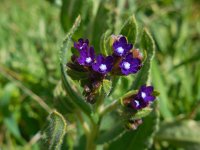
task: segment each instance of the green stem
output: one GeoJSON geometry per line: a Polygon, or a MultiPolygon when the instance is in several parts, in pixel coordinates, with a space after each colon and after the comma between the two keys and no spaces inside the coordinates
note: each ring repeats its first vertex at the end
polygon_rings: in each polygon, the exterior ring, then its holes
{"type": "Polygon", "coordinates": [[[77,112],[76,114],[83,127],[84,133],[85,131],[86,136],[88,136],[90,131],[88,130],[90,130],[88,125],[86,121],[84,121],[83,116],[82,118],[81,112],[77,112]]]}
{"type": "Polygon", "coordinates": [[[119,100],[117,100],[113,101],[110,105],[107,106],[103,109],[102,110],[99,114],[101,115],[99,116],[103,116],[107,113],[112,111],[117,108],[119,104],[119,100]]]}
{"type": "Polygon", "coordinates": [[[88,137],[87,136],[87,141],[86,150],[96,150],[96,147],[95,140],[98,134],[99,127],[95,124],[96,125],[93,125],[90,131],[90,133],[88,137]]]}
{"type": "MultiPolygon", "coordinates": [[[[93,121],[96,119],[92,119],[91,122],[91,127],[89,131],[89,133],[87,137],[87,141],[86,150],[96,150],[96,146],[95,141],[97,137],[99,132],[99,128],[101,123],[102,117],[100,117],[99,116],[98,121],[93,121]]],[[[94,110],[94,113],[100,116],[99,113],[100,115],[101,108],[102,108],[105,97],[104,93],[100,92],[101,93],[98,98],[95,106],[96,106],[94,110]]]]}

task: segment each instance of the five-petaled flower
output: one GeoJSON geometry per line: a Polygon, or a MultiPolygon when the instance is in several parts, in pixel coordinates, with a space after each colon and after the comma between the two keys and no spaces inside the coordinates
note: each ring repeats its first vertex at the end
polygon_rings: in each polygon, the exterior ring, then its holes
{"type": "Polygon", "coordinates": [[[85,40],[81,38],[77,41],[79,42],[74,42],[74,48],[75,48],[80,51],[86,48],[86,50],[89,45],[89,40],[87,39],[85,40]]]}
{"type": "Polygon", "coordinates": [[[115,54],[117,56],[126,56],[126,55],[133,47],[133,45],[128,43],[126,39],[126,37],[122,36],[118,39],[120,40],[116,40],[113,44],[114,55],[115,54]]]}
{"type": "Polygon", "coordinates": [[[84,47],[83,49],[79,51],[80,55],[79,58],[77,58],[78,63],[81,65],[87,66],[91,66],[94,61],[95,57],[94,47],[93,49],[93,47],[84,47]]]}
{"type": "Polygon", "coordinates": [[[135,94],[131,100],[130,105],[131,103],[131,107],[137,110],[141,109],[148,106],[151,102],[155,100],[155,98],[157,97],[153,96],[154,89],[153,86],[148,86],[144,85],[142,86],[141,86],[137,94],[135,94]]]}
{"type": "Polygon", "coordinates": [[[104,56],[100,54],[100,56],[99,54],[96,58],[96,62],[94,62],[92,66],[93,70],[102,74],[105,74],[111,71],[112,70],[113,62],[113,57],[111,56],[104,57],[104,56]]]}
{"type": "Polygon", "coordinates": [[[137,58],[133,58],[133,56],[131,53],[129,54],[123,59],[122,60],[120,64],[120,66],[122,74],[127,75],[133,73],[137,73],[141,67],[141,60],[137,58]]]}

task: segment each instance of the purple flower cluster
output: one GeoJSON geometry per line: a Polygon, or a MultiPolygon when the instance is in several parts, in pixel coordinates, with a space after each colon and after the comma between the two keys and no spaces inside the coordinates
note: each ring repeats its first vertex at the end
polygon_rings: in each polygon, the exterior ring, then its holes
{"type": "Polygon", "coordinates": [[[148,106],[150,103],[154,101],[156,97],[153,94],[154,90],[153,86],[148,86],[144,85],[142,86],[141,86],[137,94],[133,95],[133,96],[130,101],[130,106],[136,110],[138,110],[148,106]]]}
{"type": "Polygon", "coordinates": [[[101,74],[105,74],[111,71],[113,66],[113,58],[114,57],[110,56],[105,57],[102,55],[101,54],[96,56],[95,53],[94,48],[89,46],[89,41],[87,40],[79,39],[77,43],[75,41],[74,45],[74,49],[75,47],[79,52],[80,55],[79,56],[77,59],[77,60],[80,65],[87,66],[91,66],[93,70],[101,74]]]}
{"type": "Polygon", "coordinates": [[[87,40],[79,39],[77,43],[74,43],[74,47],[78,50],[80,54],[79,58],[77,58],[78,63],[81,65],[87,66],[91,66],[94,61],[95,57],[95,52],[93,47],[89,47],[89,40],[85,39],[87,40]]]}
{"type": "MultiPolygon", "coordinates": [[[[71,59],[72,61],[67,63],[67,65],[71,71],[81,72],[82,74],[86,74],[86,75],[85,79],[76,79],[79,80],[84,90],[83,89],[83,94],[88,102],[90,103],[94,103],[95,101],[96,93],[98,93],[98,90],[104,78],[110,73],[111,76],[120,75],[126,75],[133,74],[137,73],[140,69],[142,65],[141,57],[137,57],[140,55],[135,55],[135,49],[133,49],[133,45],[129,43],[128,42],[125,36],[119,36],[114,36],[114,40],[111,46],[113,50],[113,51],[112,55],[106,56],[105,56],[101,54],[95,54],[95,51],[93,46],[91,46],[88,39],[80,39],[76,42],[74,42],[74,48],[78,51],[79,55],[78,56],[74,54],[71,59]]],[[[136,54],[141,54],[138,50],[136,54]]],[[[73,79],[73,75],[71,74],[71,75],[73,79]]]]}
{"type": "Polygon", "coordinates": [[[128,44],[126,37],[122,36],[118,36],[118,37],[114,42],[112,46],[113,50],[113,54],[112,56],[108,56],[106,57],[100,54],[96,56],[95,53],[93,46],[89,46],[89,42],[88,40],[80,39],[76,42],[74,43],[74,47],[78,50],[80,55],[77,59],[77,61],[80,65],[88,67],[92,66],[91,67],[94,71],[104,75],[112,71],[113,67],[117,63],[117,70],[119,67],[121,74],[126,75],[137,73],[140,70],[141,66],[141,59],[137,58],[136,59],[131,51],[133,47],[133,45],[129,43],[128,44]],[[120,62],[117,61],[119,60],[120,62]]]}
{"type": "Polygon", "coordinates": [[[119,66],[121,70],[121,73],[125,75],[128,75],[133,73],[134,74],[138,72],[141,67],[141,60],[138,58],[134,58],[133,56],[133,52],[132,54],[131,50],[133,47],[133,45],[128,43],[125,37],[124,36],[120,36],[118,40],[116,40],[113,44],[114,55],[118,56],[122,58],[120,63],[119,66]]]}

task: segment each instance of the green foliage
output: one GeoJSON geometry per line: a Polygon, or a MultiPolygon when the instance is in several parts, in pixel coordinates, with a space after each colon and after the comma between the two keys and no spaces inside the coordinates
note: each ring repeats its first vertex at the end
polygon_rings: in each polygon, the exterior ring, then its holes
{"type": "Polygon", "coordinates": [[[146,84],[147,84],[147,83],[149,79],[150,74],[149,74],[151,66],[151,62],[155,52],[155,47],[154,42],[151,36],[148,32],[147,29],[144,29],[142,35],[141,40],[140,42],[143,49],[147,51],[147,58],[145,60],[141,69],[137,75],[136,79],[135,79],[133,84],[131,88],[131,89],[135,89],[139,88],[139,86],[146,84]]]}
{"type": "Polygon", "coordinates": [[[127,37],[129,42],[135,44],[137,36],[138,29],[136,21],[134,16],[131,16],[125,23],[123,27],[122,28],[120,33],[123,35],[127,35],[125,36],[127,37]]]}
{"type": "MultiPolygon", "coordinates": [[[[199,109],[200,91],[199,47],[200,21],[199,4],[198,0],[166,1],[152,0],[148,1],[126,0],[84,0],[47,0],[43,1],[37,0],[14,0],[10,1],[2,0],[0,7],[0,102],[0,149],[11,150],[37,150],[42,149],[39,145],[41,138],[40,132],[45,120],[52,108],[56,108],[61,114],[51,115],[50,120],[54,119],[59,125],[52,129],[61,129],[66,119],[68,123],[68,134],[62,139],[62,149],[87,149],[88,143],[92,143],[92,147],[98,149],[145,149],[149,148],[153,150],[168,149],[176,150],[183,149],[199,149],[199,125],[200,113],[199,109]],[[139,47],[144,57],[144,65],[139,74],[126,77],[112,77],[104,81],[101,91],[109,96],[96,95],[97,99],[106,98],[91,109],[90,105],[86,104],[81,94],[83,90],[79,85],[79,78],[86,78],[86,74],[66,69],[66,62],[70,59],[71,53],[78,53],[72,47],[73,41],[81,37],[88,38],[98,53],[111,54],[110,38],[111,34],[125,34],[128,38],[129,42],[134,43],[135,48],[139,47]],[[146,116],[151,110],[139,111],[135,117],[143,117],[143,123],[135,130],[130,132],[124,129],[125,121],[120,114],[120,103],[115,101],[130,91],[135,92],[140,85],[145,83],[154,85],[155,89],[159,91],[158,108],[153,108],[152,112],[146,116]],[[69,31],[61,54],[62,60],[60,65],[58,53],[64,34],[69,31]],[[160,129],[156,135],[158,116],[157,115],[158,109],[161,115],[160,129]],[[79,14],[81,17],[81,24],[78,20],[76,26],[80,23],[78,30],[74,27],[70,30],[79,14]],[[149,30],[153,37],[143,30],[143,25],[149,30]],[[154,54],[152,50],[155,45],[156,53],[154,59],[151,63],[154,54]],[[152,37],[156,41],[152,43],[152,37]],[[60,79],[62,73],[62,82],[60,79]]],[[[58,136],[62,137],[65,132],[58,131],[58,136]]],[[[57,140],[51,137],[52,142],[57,140]]]]}
{"type": "Polygon", "coordinates": [[[108,150],[113,150],[111,149],[120,150],[122,149],[127,150],[132,150],[133,148],[139,150],[143,150],[148,148],[151,147],[151,146],[153,142],[153,136],[155,133],[157,129],[158,123],[158,111],[156,107],[155,107],[151,114],[144,118],[143,123],[142,125],[138,127],[139,128],[133,131],[128,131],[116,140],[109,145],[108,150]]]}
{"type": "Polygon", "coordinates": [[[198,150],[200,145],[200,138],[199,140],[200,134],[198,131],[200,130],[200,123],[196,121],[192,120],[177,120],[179,121],[168,122],[164,122],[161,124],[159,132],[156,134],[155,139],[159,141],[164,141],[177,147],[183,148],[184,150],[188,150],[192,149],[194,150],[198,150]]]}
{"type": "Polygon", "coordinates": [[[49,115],[48,124],[47,122],[47,127],[44,129],[42,137],[46,144],[44,144],[42,145],[48,147],[49,150],[60,150],[62,145],[64,136],[66,132],[67,127],[66,122],[64,118],[61,114],[56,111],[54,111],[49,115]]]}
{"type": "Polygon", "coordinates": [[[155,88],[159,89],[158,88],[163,92],[161,93],[160,94],[160,99],[159,103],[160,111],[163,117],[166,118],[172,118],[172,115],[169,109],[169,105],[170,107],[169,103],[166,89],[165,84],[164,84],[162,79],[161,74],[159,71],[157,64],[155,61],[153,61],[152,66],[152,74],[153,80],[155,87],[155,88]]]}
{"type": "MultiPolygon", "coordinates": [[[[97,144],[106,144],[104,143],[108,144],[112,142],[113,141],[114,141],[122,135],[123,135],[125,131],[124,128],[124,122],[122,121],[118,121],[117,123],[115,122],[111,122],[113,123],[106,126],[112,127],[106,130],[103,130],[99,135],[99,136],[96,141],[97,144]]],[[[110,120],[112,119],[110,118],[109,118],[110,120]]]]}
{"type": "Polygon", "coordinates": [[[109,49],[109,43],[110,45],[109,41],[110,43],[109,38],[110,34],[110,30],[108,30],[104,33],[103,34],[101,37],[100,44],[101,53],[105,55],[106,56],[109,54],[111,54],[111,49],[109,49]]]}
{"type": "Polygon", "coordinates": [[[80,16],[78,16],[73,26],[69,32],[68,33],[64,41],[63,40],[63,45],[61,49],[61,65],[60,63],[62,78],[63,84],[66,91],[67,95],[69,95],[72,100],[72,103],[88,115],[90,115],[91,112],[90,107],[89,105],[85,103],[85,102],[81,97],[77,95],[70,85],[69,81],[68,80],[68,76],[65,70],[65,67],[67,62],[66,58],[69,58],[66,55],[70,53],[66,53],[71,49],[71,38],[73,34],[78,27],[80,23],[81,19],[80,16]]]}

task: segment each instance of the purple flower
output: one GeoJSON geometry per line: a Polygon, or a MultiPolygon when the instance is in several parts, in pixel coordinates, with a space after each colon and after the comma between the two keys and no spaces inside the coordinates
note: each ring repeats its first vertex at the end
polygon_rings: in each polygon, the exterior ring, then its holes
{"type": "Polygon", "coordinates": [[[84,47],[83,49],[79,51],[80,53],[79,59],[78,57],[77,60],[80,65],[91,66],[94,61],[95,57],[95,55],[94,48],[92,47],[86,48],[84,47]]]}
{"type": "Polygon", "coordinates": [[[87,48],[89,45],[89,40],[87,39],[85,40],[81,38],[77,41],[79,42],[74,42],[74,48],[75,48],[80,51],[81,50],[87,48]]]}
{"type": "Polygon", "coordinates": [[[141,67],[141,60],[137,58],[133,58],[132,54],[129,54],[121,61],[120,66],[122,74],[127,75],[133,73],[137,73],[141,67]]]}
{"type": "Polygon", "coordinates": [[[114,54],[118,56],[124,56],[132,49],[133,45],[128,43],[127,42],[126,38],[123,36],[118,39],[120,40],[116,40],[113,44],[113,46],[114,54]]]}
{"type": "Polygon", "coordinates": [[[143,85],[139,90],[139,92],[135,95],[134,96],[132,100],[131,101],[131,105],[134,109],[139,110],[137,109],[141,109],[147,106],[153,101],[154,101],[156,97],[152,95],[154,90],[153,86],[149,86],[143,85]]]}
{"type": "Polygon", "coordinates": [[[102,74],[105,74],[111,71],[113,64],[113,57],[111,56],[103,57],[101,54],[96,57],[96,62],[92,64],[92,66],[93,70],[102,74]]]}

